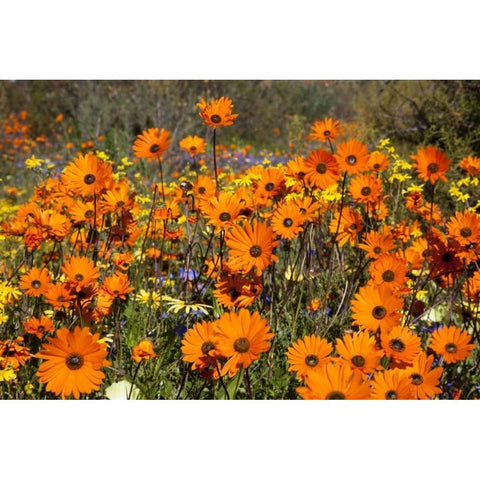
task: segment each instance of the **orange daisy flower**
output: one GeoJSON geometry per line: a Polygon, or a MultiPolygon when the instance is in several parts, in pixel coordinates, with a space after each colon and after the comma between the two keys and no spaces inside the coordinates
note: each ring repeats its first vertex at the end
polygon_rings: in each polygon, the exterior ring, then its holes
{"type": "MultiPolygon", "coordinates": [[[[76,201],[72,206],[69,212],[74,224],[76,225],[84,223],[88,223],[93,226],[95,211],[94,203],[90,202],[76,201]]],[[[100,223],[100,218],[97,218],[97,227],[100,223]]],[[[99,217],[98,212],[97,213],[97,217],[99,217]]]]}
{"type": "Polygon", "coordinates": [[[298,233],[302,231],[303,218],[300,214],[298,206],[293,202],[287,202],[282,204],[281,204],[274,210],[271,221],[271,225],[274,232],[284,239],[292,239],[298,236],[298,233]]]}
{"type": "Polygon", "coordinates": [[[464,360],[470,356],[475,346],[474,344],[470,343],[472,339],[471,335],[455,326],[442,326],[433,332],[431,338],[429,347],[436,353],[443,356],[446,363],[455,363],[464,360]]]}
{"type": "Polygon", "coordinates": [[[366,174],[361,174],[354,177],[351,182],[349,187],[349,191],[355,201],[362,203],[375,203],[379,201],[382,194],[382,184],[380,178],[374,175],[366,174]]]}
{"type": "Polygon", "coordinates": [[[67,261],[63,265],[61,268],[71,283],[72,287],[74,287],[77,292],[81,291],[82,289],[91,285],[100,277],[100,273],[93,261],[84,256],[82,257],[72,257],[67,261]]]}
{"type": "Polygon", "coordinates": [[[321,189],[325,189],[337,183],[340,177],[339,166],[333,155],[321,149],[312,152],[308,158],[304,161],[305,169],[305,180],[307,184],[321,189]]]}
{"type": "Polygon", "coordinates": [[[405,364],[411,365],[416,356],[421,352],[421,341],[419,337],[412,333],[409,328],[400,326],[394,326],[389,332],[381,332],[381,343],[386,355],[392,359],[399,367],[405,364]]]}
{"type": "Polygon", "coordinates": [[[181,148],[190,154],[190,156],[195,156],[193,155],[204,153],[206,148],[206,143],[204,139],[197,136],[188,136],[184,138],[179,142],[180,149],[181,148]]]}
{"type": "Polygon", "coordinates": [[[140,363],[143,360],[148,361],[158,356],[153,349],[153,344],[151,340],[147,339],[142,339],[144,340],[140,340],[136,346],[132,348],[132,358],[136,363],[140,363]]]}
{"type": "Polygon", "coordinates": [[[438,179],[447,182],[445,174],[449,167],[450,161],[443,152],[432,146],[427,146],[427,147],[419,149],[416,155],[411,155],[411,158],[416,161],[415,167],[420,178],[427,182],[430,181],[433,185],[438,179]]]}
{"type": "Polygon", "coordinates": [[[181,350],[183,354],[183,360],[192,364],[191,370],[200,370],[201,374],[209,378],[218,378],[217,362],[216,357],[218,353],[217,348],[218,341],[214,329],[215,322],[202,321],[196,323],[186,332],[182,341],[182,345],[181,350]]]}
{"type": "Polygon", "coordinates": [[[66,328],[57,329],[56,337],[47,338],[48,343],[42,345],[42,350],[34,357],[45,360],[40,366],[36,375],[41,383],[47,383],[46,390],[62,396],[62,400],[72,394],[75,399],[79,399],[82,392],[88,394],[94,391],[98,391],[105,375],[101,370],[102,367],[109,366],[110,362],[106,360],[107,352],[106,343],[99,343],[99,334],[91,335],[88,328],[81,328],[77,326],[72,333],[66,328]]]}
{"type": "Polygon", "coordinates": [[[387,169],[389,165],[389,160],[387,156],[383,153],[378,151],[374,151],[369,155],[368,165],[370,169],[376,171],[374,172],[379,172],[383,171],[387,169]]]}
{"type": "Polygon", "coordinates": [[[285,183],[285,175],[283,171],[278,168],[274,167],[270,167],[263,170],[261,177],[256,183],[255,192],[255,197],[260,200],[264,201],[275,197],[280,195],[284,187],[285,183]]]}
{"type": "Polygon", "coordinates": [[[352,245],[354,245],[358,235],[363,229],[363,222],[361,216],[357,211],[345,206],[342,210],[341,218],[339,223],[339,218],[340,212],[336,212],[329,225],[330,232],[334,234],[337,233],[336,240],[340,247],[344,245],[348,242],[352,245]]]}
{"type": "Polygon", "coordinates": [[[224,357],[229,358],[223,367],[221,372],[224,376],[227,372],[229,377],[233,377],[237,372],[240,367],[248,368],[253,361],[258,359],[261,353],[269,350],[270,346],[269,341],[274,335],[267,324],[267,320],[260,317],[258,312],[251,313],[246,309],[242,308],[237,312],[227,312],[222,315],[214,325],[217,341],[217,349],[220,355],[224,357]]]}
{"type": "Polygon", "coordinates": [[[383,232],[371,231],[365,234],[363,238],[363,243],[358,244],[359,248],[367,252],[366,255],[368,258],[377,259],[383,254],[387,253],[395,248],[394,238],[389,227],[387,226],[383,228],[383,232]]]}
{"type": "Polygon", "coordinates": [[[413,390],[409,376],[409,374],[406,370],[396,369],[381,372],[377,372],[371,383],[372,387],[372,391],[371,398],[381,400],[405,400],[414,398],[413,390]]]}
{"type": "Polygon", "coordinates": [[[278,257],[272,253],[274,248],[280,243],[273,240],[273,230],[264,223],[261,223],[254,219],[252,227],[248,222],[243,225],[234,225],[226,235],[225,240],[229,250],[229,265],[231,268],[239,271],[248,272],[254,267],[257,274],[261,274],[273,261],[278,261],[278,257]]]}
{"type": "Polygon", "coordinates": [[[238,114],[232,114],[233,106],[232,101],[227,97],[221,97],[220,99],[212,100],[208,103],[202,98],[197,105],[201,110],[199,114],[204,120],[205,125],[212,127],[214,129],[221,126],[227,126],[232,125],[234,121],[238,116],[238,114]]]}
{"type": "Polygon", "coordinates": [[[340,121],[330,118],[326,118],[323,120],[318,120],[313,124],[312,129],[312,133],[309,135],[314,139],[322,142],[326,142],[328,140],[335,140],[338,136],[341,131],[340,121]]]}
{"type": "Polygon", "coordinates": [[[299,156],[292,160],[288,161],[287,166],[287,172],[288,176],[292,177],[297,180],[302,181],[305,176],[306,172],[305,171],[305,159],[303,156],[299,156]]]}
{"type": "Polygon", "coordinates": [[[290,365],[287,371],[292,371],[296,372],[297,377],[301,380],[305,379],[312,371],[319,371],[321,366],[331,361],[329,355],[333,352],[333,347],[327,340],[316,335],[310,335],[296,341],[288,350],[286,354],[290,365]]]}
{"type": "Polygon", "coordinates": [[[388,286],[391,288],[404,286],[408,280],[407,274],[408,272],[408,267],[404,259],[395,254],[383,254],[376,259],[369,267],[369,272],[372,278],[373,282],[377,285],[383,284],[388,286]]]}
{"type": "Polygon", "coordinates": [[[368,161],[369,159],[369,154],[367,146],[358,140],[352,139],[338,144],[335,157],[338,162],[340,170],[349,174],[356,174],[361,173],[369,169],[368,161]]]}
{"type": "Polygon", "coordinates": [[[464,158],[463,158],[459,164],[459,168],[463,169],[464,171],[470,175],[475,176],[480,174],[480,158],[476,157],[469,156],[464,158]]]}
{"type": "Polygon", "coordinates": [[[199,175],[196,182],[194,183],[194,187],[193,191],[195,196],[201,198],[207,199],[215,195],[216,189],[215,182],[209,176],[199,175]]]}
{"type": "Polygon", "coordinates": [[[39,297],[44,294],[48,289],[50,285],[51,280],[51,276],[48,270],[32,267],[29,272],[25,274],[20,277],[19,284],[20,288],[24,291],[26,295],[35,297],[39,297]]]}
{"type": "Polygon", "coordinates": [[[88,153],[84,156],[78,153],[78,157],[65,168],[61,177],[66,187],[76,195],[88,196],[98,194],[112,182],[112,165],[99,160],[95,155],[88,153]]]}
{"type": "Polygon", "coordinates": [[[376,346],[375,338],[366,332],[356,332],[356,333],[344,335],[342,339],[337,339],[336,346],[336,351],[341,358],[338,361],[354,370],[358,370],[364,374],[369,374],[382,367],[378,364],[383,356],[383,351],[378,349],[376,346]]]}
{"type": "Polygon", "coordinates": [[[414,397],[418,399],[433,399],[438,394],[442,393],[442,389],[438,387],[443,371],[443,367],[437,367],[432,369],[432,364],[434,360],[433,355],[427,356],[423,351],[414,359],[412,367],[407,368],[407,373],[410,380],[414,397]]]}
{"type": "Polygon", "coordinates": [[[338,400],[350,399],[354,400],[370,398],[370,389],[367,383],[363,381],[362,374],[357,370],[352,370],[347,366],[340,364],[328,363],[320,367],[318,371],[311,371],[305,380],[307,387],[297,387],[297,392],[305,399],[338,400]]]}
{"type": "Polygon", "coordinates": [[[218,199],[215,195],[204,204],[202,210],[208,220],[208,224],[213,225],[222,229],[226,229],[234,224],[240,213],[242,208],[242,205],[235,194],[224,192],[220,192],[218,199]]]}
{"type": "Polygon", "coordinates": [[[23,327],[26,333],[36,335],[40,340],[45,333],[49,333],[54,331],[55,329],[51,318],[45,315],[41,315],[40,318],[33,316],[23,322],[23,327]]]}
{"type": "Polygon", "coordinates": [[[138,135],[133,145],[133,149],[135,154],[138,158],[151,159],[159,157],[165,153],[171,143],[170,132],[164,129],[150,128],[147,130],[142,132],[142,134],[138,135]]]}
{"type": "Polygon", "coordinates": [[[391,289],[383,285],[376,286],[368,284],[359,289],[351,303],[352,307],[352,317],[355,321],[352,323],[359,326],[362,329],[375,332],[380,328],[381,331],[388,331],[400,323],[401,314],[397,312],[402,309],[404,305],[403,300],[392,293],[391,289]]]}
{"type": "Polygon", "coordinates": [[[462,246],[466,247],[471,245],[480,243],[480,215],[474,212],[465,211],[464,213],[456,212],[454,217],[451,217],[447,224],[447,228],[450,236],[462,246]]]}
{"type": "Polygon", "coordinates": [[[126,295],[130,292],[134,290],[134,288],[130,287],[130,283],[128,277],[125,273],[117,272],[113,275],[105,278],[102,285],[101,289],[112,297],[117,298],[126,299],[126,295]]]}
{"type": "Polygon", "coordinates": [[[54,284],[50,284],[48,289],[44,295],[46,301],[56,310],[57,310],[63,307],[68,308],[70,305],[71,301],[75,299],[75,297],[72,293],[72,287],[67,283],[58,283],[54,284]]]}
{"type": "Polygon", "coordinates": [[[250,305],[258,298],[262,291],[262,286],[261,277],[256,277],[255,281],[251,281],[246,277],[242,275],[222,275],[220,280],[217,281],[216,288],[212,293],[219,304],[229,309],[232,309],[238,307],[246,307],[250,305]]]}

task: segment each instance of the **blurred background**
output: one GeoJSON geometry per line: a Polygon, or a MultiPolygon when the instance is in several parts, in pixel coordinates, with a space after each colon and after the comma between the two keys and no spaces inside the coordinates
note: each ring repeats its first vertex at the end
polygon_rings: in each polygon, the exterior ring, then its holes
{"type": "Polygon", "coordinates": [[[172,147],[177,146],[180,139],[187,135],[205,135],[205,129],[199,116],[196,104],[202,96],[207,99],[228,96],[233,100],[235,113],[240,113],[234,127],[222,130],[221,141],[225,143],[250,144],[257,149],[278,149],[304,138],[309,132],[314,121],[328,116],[332,116],[350,124],[351,133],[368,143],[377,143],[380,138],[389,137],[400,152],[410,152],[425,144],[435,145],[459,158],[468,155],[480,156],[480,81],[408,81],[378,80],[338,81],[241,80],[201,81],[182,80],[152,81],[61,81],[0,81],[0,117],[5,118],[11,113],[27,111],[33,135],[47,135],[55,129],[55,120],[60,113],[64,115],[64,125],[69,126],[73,140],[80,141],[104,135],[106,148],[131,155],[131,145],[136,135],[148,127],[164,127],[172,132],[172,147]]]}

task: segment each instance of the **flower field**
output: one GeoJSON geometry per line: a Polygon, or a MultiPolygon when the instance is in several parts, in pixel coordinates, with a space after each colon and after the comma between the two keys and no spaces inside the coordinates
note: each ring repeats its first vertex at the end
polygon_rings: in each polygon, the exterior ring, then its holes
{"type": "Polygon", "coordinates": [[[351,121],[328,117],[319,118],[287,145],[265,151],[247,143],[228,144],[226,134],[242,116],[235,99],[225,95],[214,98],[199,98],[183,112],[197,126],[183,138],[176,138],[173,125],[142,125],[139,134],[131,136],[128,156],[122,155],[107,131],[79,140],[63,112],[59,112],[48,135],[35,132],[28,111],[14,112],[1,117],[0,252],[0,399],[480,399],[480,192],[480,157],[423,143],[404,154],[390,138],[371,139],[351,121]]]}

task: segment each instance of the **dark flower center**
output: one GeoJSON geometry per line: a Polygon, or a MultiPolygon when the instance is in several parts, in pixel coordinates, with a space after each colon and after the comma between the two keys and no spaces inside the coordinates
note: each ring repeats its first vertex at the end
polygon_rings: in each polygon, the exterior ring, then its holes
{"type": "Polygon", "coordinates": [[[324,132],[324,136],[326,137],[330,136],[331,132],[329,130],[325,130],[324,132]]]}
{"type": "Polygon", "coordinates": [[[208,355],[209,352],[215,348],[214,344],[212,342],[206,341],[208,342],[204,342],[201,347],[201,350],[204,355],[208,355]]]}
{"type": "Polygon", "coordinates": [[[156,153],[160,151],[160,146],[157,144],[153,144],[152,146],[151,144],[150,151],[152,153],[156,153]]]}
{"type": "Polygon", "coordinates": [[[460,235],[465,238],[470,236],[472,235],[472,231],[469,227],[465,227],[460,230],[460,235]]]}
{"type": "Polygon", "coordinates": [[[394,272],[390,270],[385,270],[382,275],[382,279],[386,282],[392,282],[395,278],[395,274],[394,272]]]}
{"type": "Polygon", "coordinates": [[[451,252],[447,252],[441,256],[443,261],[448,263],[448,262],[452,261],[454,257],[452,253],[451,252]]]}
{"type": "Polygon", "coordinates": [[[367,186],[366,186],[361,189],[361,195],[366,196],[370,195],[371,193],[371,188],[367,186]]]}
{"type": "Polygon", "coordinates": [[[328,169],[325,163],[318,163],[316,167],[316,171],[320,174],[324,174],[326,173],[328,169]]]}
{"type": "Polygon", "coordinates": [[[43,325],[39,325],[37,328],[38,332],[44,332],[45,328],[43,325]]]}
{"type": "Polygon", "coordinates": [[[215,114],[213,115],[212,115],[210,119],[212,123],[213,123],[217,124],[221,122],[221,117],[219,115],[215,114]]]}
{"type": "Polygon", "coordinates": [[[352,223],[349,228],[349,230],[351,230],[352,231],[357,229],[357,225],[354,223],[352,223]]]}
{"type": "Polygon", "coordinates": [[[378,170],[380,168],[380,164],[376,163],[373,165],[373,168],[374,170],[378,170]]]}
{"type": "Polygon", "coordinates": [[[74,278],[75,278],[76,281],[80,282],[84,280],[84,275],[80,273],[77,273],[74,278]]]}
{"type": "Polygon", "coordinates": [[[195,152],[197,149],[197,147],[193,145],[190,147],[190,151],[195,152]]]}
{"type": "Polygon", "coordinates": [[[351,363],[357,367],[363,367],[365,364],[365,358],[362,356],[360,355],[356,355],[351,358],[351,363]]]}
{"type": "Polygon", "coordinates": [[[346,158],[346,162],[350,165],[355,165],[357,161],[357,160],[356,156],[352,155],[350,155],[346,158]]]}
{"type": "Polygon", "coordinates": [[[345,395],[342,392],[334,391],[328,394],[326,398],[328,400],[344,400],[346,399],[345,395]]]}
{"type": "Polygon", "coordinates": [[[382,306],[377,306],[372,310],[372,314],[374,318],[379,320],[383,319],[386,315],[387,314],[387,310],[382,306]]]}
{"type": "Polygon", "coordinates": [[[445,346],[445,350],[449,353],[456,353],[457,351],[457,346],[453,343],[447,343],[445,346]]]}
{"type": "Polygon", "coordinates": [[[121,200],[117,202],[116,205],[119,208],[123,207],[125,204],[125,202],[121,200]]]}
{"type": "Polygon", "coordinates": [[[270,182],[265,185],[265,190],[270,191],[272,191],[274,188],[274,183],[270,182]]]}
{"type": "Polygon", "coordinates": [[[396,391],[392,390],[389,390],[389,391],[385,393],[385,399],[389,400],[393,400],[398,399],[398,395],[396,391]]]}
{"type": "Polygon", "coordinates": [[[226,212],[222,212],[219,217],[220,220],[224,222],[228,221],[232,218],[231,217],[230,213],[226,212]]]}
{"type": "Polygon", "coordinates": [[[85,182],[88,186],[89,185],[93,184],[96,180],[96,179],[95,175],[91,174],[88,174],[84,176],[84,184],[85,182]]]}
{"type": "Polygon", "coordinates": [[[59,302],[63,302],[65,301],[65,297],[63,295],[59,295],[61,296],[57,297],[57,301],[59,302]]]}
{"type": "Polygon", "coordinates": [[[439,170],[439,165],[436,163],[430,163],[427,167],[427,171],[432,174],[437,173],[439,170]]]}
{"type": "Polygon", "coordinates": [[[373,252],[376,254],[380,254],[382,251],[381,247],[377,246],[373,249],[373,252]]]}
{"type": "Polygon", "coordinates": [[[236,339],[233,346],[235,351],[239,353],[245,353],[249,351],[250,347],[250,342],[247,338],[243,337],[236,339]]]}
{"type": "Polygon", "coordinates": [[[423,376],[417,373],[413,373],[415,374],[410,375],[411,383],[414,385],[421,385],[423,382],[423,376]]]}
{"type": "Polygon", "coordinates": [[[71,370],[76,370],[80,369],[83,365],[84,364],[84,360],[83,356],[78,353],[72,353],[67,356],[65,363],[67,367],[71,370]]]}
{"type": "Polygon", "coordinates": [[[255,245],[251,247],[249,251],[250,255],[255,258],[260,257],[262,253],[262,250],[260,246],[256,245],[255,245]]]}
{"type": "Polygon", "coordinates": [[[395,351],[397,352],[401,352],[405,350],[405,343],[399,338],[394,338],[396,339],[392,339],[389,343],[390,348],[395,351]]]}
{"type": "Polygon", "coordinates": [[[319,362],[318,356],[311,354],[305,357],[305,364],[311,367],[315,367],[319,362]]]}
{"type": "Polygon", "coordinates": [[[41,287],[41,282],[38,280],[34,280],[33,282],[32,280],[31,286],[35,289],[37,289],[41,287]]]}
{"type": "Polygon", "coordinates": [[[242,292],[240,292],[234,288],[233,288],[229,290],[228,293],[232,301],[234,301],[238,299],[240,297],[241,293],[242,292]]]}
{"type": "Polygon", "coordinates": [[[198,193],[200,194],[204,194],[206,192],[206,188],[202,186],[203,187],[199,187],[198,189],[198,193]]]}
{"type": "Polygon", "coordinates": [[[286,218],[285,220],[284,218],[283,225],[288,228],[292,226],[294,222],[293,221],[291,218],[286,218]]]}
{"type": "Polygon", "coordinates": [[[88,218],[86,219],[93,217],[94,213],[94,211],[92,210],[86,210],[84,214],[85,218],[88,218]]]}

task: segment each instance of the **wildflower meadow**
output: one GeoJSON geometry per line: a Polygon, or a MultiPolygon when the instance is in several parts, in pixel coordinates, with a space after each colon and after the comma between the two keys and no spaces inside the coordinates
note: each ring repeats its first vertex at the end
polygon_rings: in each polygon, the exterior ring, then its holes
{"type": "MultiPolygon", "coordinates": [[[[333,104],[314,102],[315,82],[296,82],[299,89],[279,123],[265,105],[268,129],[253,88],[246,81],[241,90],[224,81],[213,94],[189,95],[189,82],[162,84],[166,92],[144,117],[144,123],[128,124],[129,107],[111,116],[113,122],[105,129],[93,101],[79,97],[79,114],[100,120],[87,132],[69,107],[46,114],[43,104],[54,88],[37,101],[37,111],[20,108],[0,113],[0,395],[1,399],[167,399],[171,400],[284,399],[376,399],[385,400],[480,399],[480,146],[468,129],[450,120],[432,133],[438,117],[387,125],[383,117],[337,117],[333,104]],[[182,88],[174,112],[162,106],[182,88]],[[238,105],[253,104],[254,117],[238,105]],[[305,116],[294,110],[303,101],[305,116]]],[[[473,95],[459,115],[478,110],[480,97],[473,95]]],[[[275,82],[258,85],[267,92],[295,87],[275,82]]],[[[61,94],[66,98],[76,95],[74,81],[61,94]]],[[[122,98],[112,85],[112,102],[122,103],[122,98]]],[[[144,88],[140,81],[126,87],[144,88]]]]}

